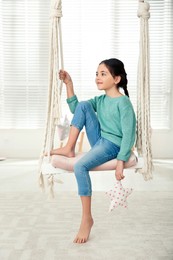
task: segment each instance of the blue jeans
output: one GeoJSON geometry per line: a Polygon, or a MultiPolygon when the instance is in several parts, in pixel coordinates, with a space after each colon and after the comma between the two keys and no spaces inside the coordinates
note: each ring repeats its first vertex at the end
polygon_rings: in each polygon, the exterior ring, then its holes
{"type": "Polygon", "coordinates": [[[81,101],[77,106],[71,124],[77,128],[81,131],[85,125],[86,133],[91,147],[90,151],[85,154],[79,161],[75,163],[74,168],[74,172],[77,180],[78,186],[78,192],[80,196],[92,196],[92,189],[91,180],[89,175],[89,171],[93,168],[106,162],[117,157],[120,147],[105,138],[101,137],[101,131],[99,122],[95,112],[91,104],[87,101],[81,101]]]}

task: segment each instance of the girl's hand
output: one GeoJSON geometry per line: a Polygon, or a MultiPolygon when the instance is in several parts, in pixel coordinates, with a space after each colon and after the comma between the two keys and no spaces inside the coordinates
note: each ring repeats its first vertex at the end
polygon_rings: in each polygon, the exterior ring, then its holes
{"type": "Polygon", "coordinates": [[[70,76],[66,71],[62,70],[60,70],[59,73],[59,79],[63,81],[66,86],[67,98],[69,98],[75,95],[74,94],[73,84],[72,80],[70,76]]]}
{"type": "Polygon", "coordinates": [[[115,173],[116,179],[120,181],[121,180],[125,178],[124,173],[123,175],[124,163],[123,161],[117,161],[117,165],[115,173]]]}
{"type": "Polygon", "coordinates": [[[60,70],[59,73],[59,79],[63,81],[66,85],[72,84],[72,80],[70,76],[66,71],[62,70],[60,70]]]}

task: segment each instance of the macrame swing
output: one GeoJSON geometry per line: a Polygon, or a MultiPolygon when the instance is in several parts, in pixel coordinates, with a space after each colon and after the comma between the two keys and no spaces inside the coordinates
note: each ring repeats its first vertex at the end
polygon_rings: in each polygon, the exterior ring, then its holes
{"type": "MultiPolygon", "coordinates": [[[[69,158],[59,155],[50,156],[50,150],[53,149],[55,132],[59,124],[61,116],[61,105],[60,101],[62,86],[62,82],[59,81],[58,76],[59,69],[63,67],[63,58],[61,26],[62,9],[61,0],[53,0],[51,7],[51,19],[50,26],[51,30],[50,37],[50,46],[49,87],[48,96],[47,117],[43,148],[41,152],[39,163],[39,181],[40,187],[45,188],[44,183],[44,175],[47,179],[48,185],[51,196],[54,196],[53,187],[55,182],[63,183],[62,181],[56,178],[56,174],[63,172],[73,172],[74,163],[84,154],[80,153],[73,158],[69,158]],[[48,156],[44,157],[45,152],[48,156]]],[[[133,151],[128,161],[125,164],[125,168],[139,170],[143,175],[145,180],[148,180],[152,178],[152,163],[151,140],[150,115],[149,78],[149,48],[148,31],[149,7],[149,3],[139,0],[138,16],[140,19],[140,49],[138,69],[137,94],[137,151],[139,154],[139,159],[133,151]]],[[[116,159],[114,159],[93,169],[92,171],[115,170],[116,166],[116,159]]]]}

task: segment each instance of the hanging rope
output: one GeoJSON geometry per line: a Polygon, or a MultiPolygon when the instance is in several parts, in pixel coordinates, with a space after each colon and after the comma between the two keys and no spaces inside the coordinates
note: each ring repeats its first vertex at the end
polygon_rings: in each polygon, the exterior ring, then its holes
{"type": "Polygon", "coordinates": [[[140,171],[143,175],[145,180],[152,179],[152,172],[153,166],[152,162],[151,139],[150,113],[150,73],[149,62],[150,64],[149,57],[149,39],[148,20],[150,17],[149,9],[150,7],[148,3],[141,0],[139,0],[138,16],[140,19],[140,32],[139,55],[138,67],[137,90],[137,148],[138,154],[142,156],[144,160],[144,166],[140,171]]]}
{"type": "Polygon", "coordinates": [[[48,157],[48,161],[50,161],[50,152],[53,147],[55,131],[55,129],[58,124],[60,120],[61,114],[61,101],[60,103],[62,87],[63,82],[58,80],[58,73],[61,66],[62,70],[64,67],[63,59],[62,38],[61,25],[62,9],[61,0],[52,0],[51,4],[50,17],[50,35],[49,44],[50,42],[49,49],[49,73],[48,92],[47,115],[46,121],[46,125],[44,137],[43,148],[41,152],[39,163],[39,183],[40,187],[44,188],[44,182],[41,167],[42,169],[42,165],[45,152],[47,153],[48,157]]]}

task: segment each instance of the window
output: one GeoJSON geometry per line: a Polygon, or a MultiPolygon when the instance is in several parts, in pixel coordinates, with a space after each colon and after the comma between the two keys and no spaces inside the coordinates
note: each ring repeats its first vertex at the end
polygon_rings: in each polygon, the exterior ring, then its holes
{"type": "MultiPolygon", "coordinates": [[[[43,128],[45,123],[48,81],[48,60],[49,10],[50,0],[45,0],[43,5],[42,0],[0,0],[0,119],[0,128],[43,128]]],[[[65,68],[71,75],[74,82],[75,90],[78,95],[79,100],[87,99],[95,95],[100,95],[94,82],[95,78],[95,72],[100,61],[106,58],[117,57],[123,61],[128,75],[128,87],[131,99],[136,108],[136,93],[137,71],[139,36],[139,19],[137,16],[138,0],[110,0],[106,1],[100,0],[90,0],[86,1],[76,0],[72,1],[62,0],[63,13],[62,24],[64,59],[65,68]]],[[[151,17],[149,20],[150,33],[151,77],[151,123],[153,128],[162,129],[169,128],[170,110],[171,72],[172,68],[173,22],[172,20],[173,4],[171,0],[149,0],[151,17]]],[[[62,99],[63,107],[67,109],[64,113],[68,113],[68,109],[65,102],[65,88],[64,86],[62,99]]]]}
{"type": "Polygon", "coordinates": [[[0,119],[0,128],[34,128],[43,127],[45,115],[47,89],[48,61],[48,41],[49,1],[42,2],[37,0],[12,0],[4,1],[0,0],[0,119]]]}
{"type": "Polygon", "coordinates": [[[151,80],[151,123],[153,128],[162,129],[166,129],[170,127],[170,107],[172,82],[171,81],[173,66],[173,29],[173,0],[161,0],[157,1],[153,0],[150,0],[151,9],[150,28],[150,58],[151,80]]]}

